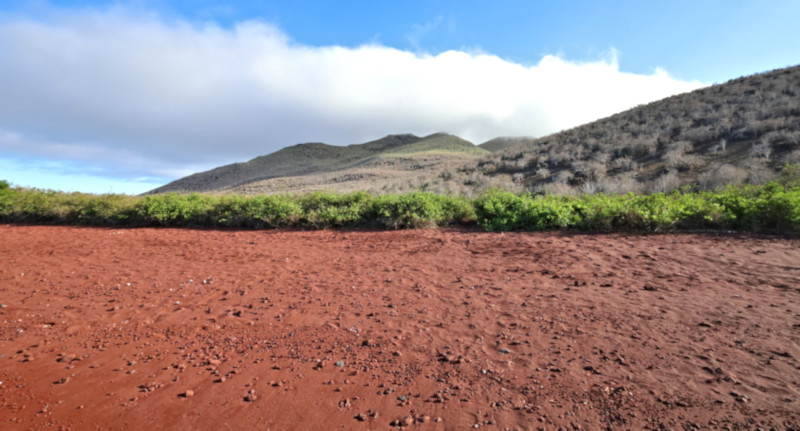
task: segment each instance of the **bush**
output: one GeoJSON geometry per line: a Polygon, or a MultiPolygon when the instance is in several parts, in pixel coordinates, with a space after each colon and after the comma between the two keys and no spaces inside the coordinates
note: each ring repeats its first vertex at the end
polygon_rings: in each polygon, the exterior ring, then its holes
{"type": "Polygon", "coordinates": [[[217,224],[226,227],[251,228],[276,228],[296,226],[303,214],[302,208],[295,197],[288,195],[264,195],[252,197],[234,195],[220,198],[214,209],[217,224]]]}
{"type": "Polygon", "coordinates": [[[211,215],[216,198],[211,196],[194,193],[187,195],[170,193],[162,195],[145,197],[134,206],[132,214],[137,222],[150,226],[206,226],[216,224],[217,220],[211,215]]]}
{"type": "Polygon", "coordinates": [[[719,204],[724,210],[725,217],[729,228],[738,230],[780,232],[791,231],[800,232],[800,187],[787,188],[773,181],[763,186],[749,186],[742,188],[729,187],[723,191],[713,194],[708,193],[708,199],[719,204]]]}
{"type": "Polygon", "coordinates": [[[371,208],[373,198],[370,194],[361,191],[352,193],[339,195],[333,193],[319,192],[314,192],[304,196],[300,201],[303,224],[313,228],[336,227],[352,226],[363,224],[371,208]]]}
{"type": "Polygon", "coordinates": [[[574,200],[566,197],[546,196],[517,195],[506,191],[493,190],[478,198],[474,203],[477,217],[478,224],[483,228],[490,231],[505,231],[519,229],[534,230],[573,228],[577,220],[577,214],[575,210],[574,200]]]}
{"type": "MultiPolygon", "coordinates": [[[[119,195],[93,195],[11,187],[3,180],[0,184],[0,221],[7,222],[137,226],[196,226],[241,228],[334,227],[374,226],[397,229],[471,224],[476,222],[487,231],[565,229],[598,230],[602,231],[627,230],[658,232],[680,229],[729,229],[760,232],[800,232],[800,186],[791,181],[772,182],[762,186],[730,187],[717,191],[690,192],[686,189],[666,194],[638,195],[631,193],[620,195],[595,194],[578,197],[521,195],[499,190],[490,190],[474,200],[422,192],[373,196],[365,192],[342,194],[319,192],[302,195],[223,196],[170,194],[142,197],[119,195]]],[[[790,181],[794,174],[787,169],[790,181]]]]}

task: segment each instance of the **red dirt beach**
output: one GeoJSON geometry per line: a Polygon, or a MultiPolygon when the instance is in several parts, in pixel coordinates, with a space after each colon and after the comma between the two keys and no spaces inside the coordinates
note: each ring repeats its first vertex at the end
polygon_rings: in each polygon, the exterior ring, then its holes
{"type": "Polygon", "coordinates": [[[560,429],[800,429],[800,239],[716,234],[662,234],[487,233],[463,230],[367,231],[232,231],[172,229],[122,229],[2,225],[0,229],[0,425],[1,429],[259,429],[549,430],[560,429]]]}

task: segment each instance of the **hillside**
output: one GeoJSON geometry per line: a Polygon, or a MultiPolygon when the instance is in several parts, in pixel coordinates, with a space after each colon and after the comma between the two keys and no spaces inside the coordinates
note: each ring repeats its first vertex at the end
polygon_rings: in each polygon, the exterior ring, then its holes
{"type": "Polygon", "coordinates": [[[491,152],[499,151],[507,148],[525,143],[533,142],[536,138],[528,137],[499,137],[490,140],[479,145],[479,147],[491,152]]]}
{"type": "Polygon", "coordinates": [[[339,147],[319,143],[299,144],[247,162],[228,165],[186,177],[150,192],[200,192],[253,194],[323,190],[343,192],[362,190],[377,193],[423,190],[446,194],[471,195],[495,187],[518,191],[572,195],[600,192],[613,193],[670,191],[690,184],[704,190],[731,184],[760,184],[777,177],[785,164],[800,164],[800,65],[733,80],[645,105],[581,126],[542,138],[516,137],[495,138],[478,146],[454,136],[440,133],[424,137],[409,135],[391,135],[368,143],[339,147]]]}
{"type": "Polygon", "coordinates": [[[455,136],[438,133],[424,137],[418,137],[410,134],[392,135],[371,142],[346,146],[334,146],[321,143],[306,143],[284,148],[274,153],[258,157],[247,162],[228,165],[184,177],[148,193],[180,192],[233,193],[253,194],[281,192],[302,192],[321,189],[338,191],[367,190],[379,192],[388,190],[398,191],[421,186],[431,181],[441,170],[454,168],[489,152],[455,136]]]}
{"type": "MultiPolygon", "coordinates": [[[[686,185],[697,184],[699,188],[710,189],[728,184],[763,183],[774,178],[786,164],[800,163],[800,65],[733,80],[638,107],[589,124],[499,150],[446,174],[449,180],[442,190],[457,190],[470,194],[489,187],[502,187],[514,190],[561,194],[647,192],[669,191],[686,185]]],[[[488,149],[495,144],[490,141],[482,145],[488,149]]]]}

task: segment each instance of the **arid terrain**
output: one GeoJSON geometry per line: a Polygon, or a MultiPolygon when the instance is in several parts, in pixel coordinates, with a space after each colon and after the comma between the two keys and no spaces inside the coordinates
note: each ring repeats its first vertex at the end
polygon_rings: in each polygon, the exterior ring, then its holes
{"type": "Polygon", "coordinates": [[[234,231],[171,229],[117,229],[0,225],[0,425],[1,429],[310,429],[600,429],[800,429],[800,239],[730,234],[663,234],[485,233],[467,230],[365,231],[234,231]]]}
{"type": "Polygon", "coordinates": [[[362,190],[377,194],[422,190],[436,193],[473,196],[494,188],[523,192],[563,195],[606,193],[647,193],[668,192],[687,186],[708,191],[729,185],[761,184],[779,177],[786,166],[800,164],[800,65],[731,80],[636,107],[590,123],[542,137],[503,137],[490,140],[477,146],[456,136],[441,133],[420,137],[409,134],[391,135],[370,142],[343,147],[314,143],[299,144],[241,163],[230,164],[179,179],[149,192],[238,194],[301,193],[316,190],[343,192],[362,190]]]}

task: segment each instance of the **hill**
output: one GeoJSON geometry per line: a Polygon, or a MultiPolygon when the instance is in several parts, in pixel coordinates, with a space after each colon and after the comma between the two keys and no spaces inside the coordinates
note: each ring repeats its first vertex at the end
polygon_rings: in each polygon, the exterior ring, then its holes
{"type": "Polygon", "coordinates": [[[371,142],[346,146],[336,146],[319,143],[306,143],[284,148],[272,154],[257,157],[247,162],[228,165],[188,176],[151,191],[150,194],[169,192],[239,193],[250,194],[285,192],[301,192],[322,189],[344,192],[356,190],[385,191],[399,191],[421,187],[435,179],[441,170],[454,168],[489,152],[458,137],[442,133],[438,133],[424,137],[418,137],[410,134],[392,135],[371,142]]]}
{"type": "Polygon", "coordinates": [[[736,79],[634,108],[591,123],[541,138],[517,137],[496,138],[477,146],[455,136],[441,133],[423,137],[411,135],[392,135],[370,142],[342,147],[317,143],[299,144],[247,162],[228,165],[186,177],[150,192],[200,192],[253,194],[323,190],[343,192],[364,190],[375,193],[400,192],[418,189],[440,193],[471,196],[483,190],[496,187],[517,191],[573,195],[588,193],[665,192],[691,184],[703,190],[731,184],[759,184],[775,178],[786,164],[800,164],[800,65],[736,79]]]}
{"type": "MultiPolygon", "coordinates": [[[[489,187],[502,187],[514,190],[561,194],[647,192],[667,191],[695,183],[702,190],[730,184],[763,183],[776,177],[785,165],[800,163],[800,65],[733,80],[637,107],[595,122],[541,138],[527,141],[496,151],[445,175],[451,180],[445,187],[473,193],[489,187]]],[[[509,142],[493,140],[481,145],[487,149],[509,142]]]]}
{"type": "Polygon", "coordinates": [[[535,138],[529,137],[499,137],[490,140],[479,145],[479,147],[491,152],[499,151],[507,148],[525,143],[531,142],[535,140],[535,138]]]}

